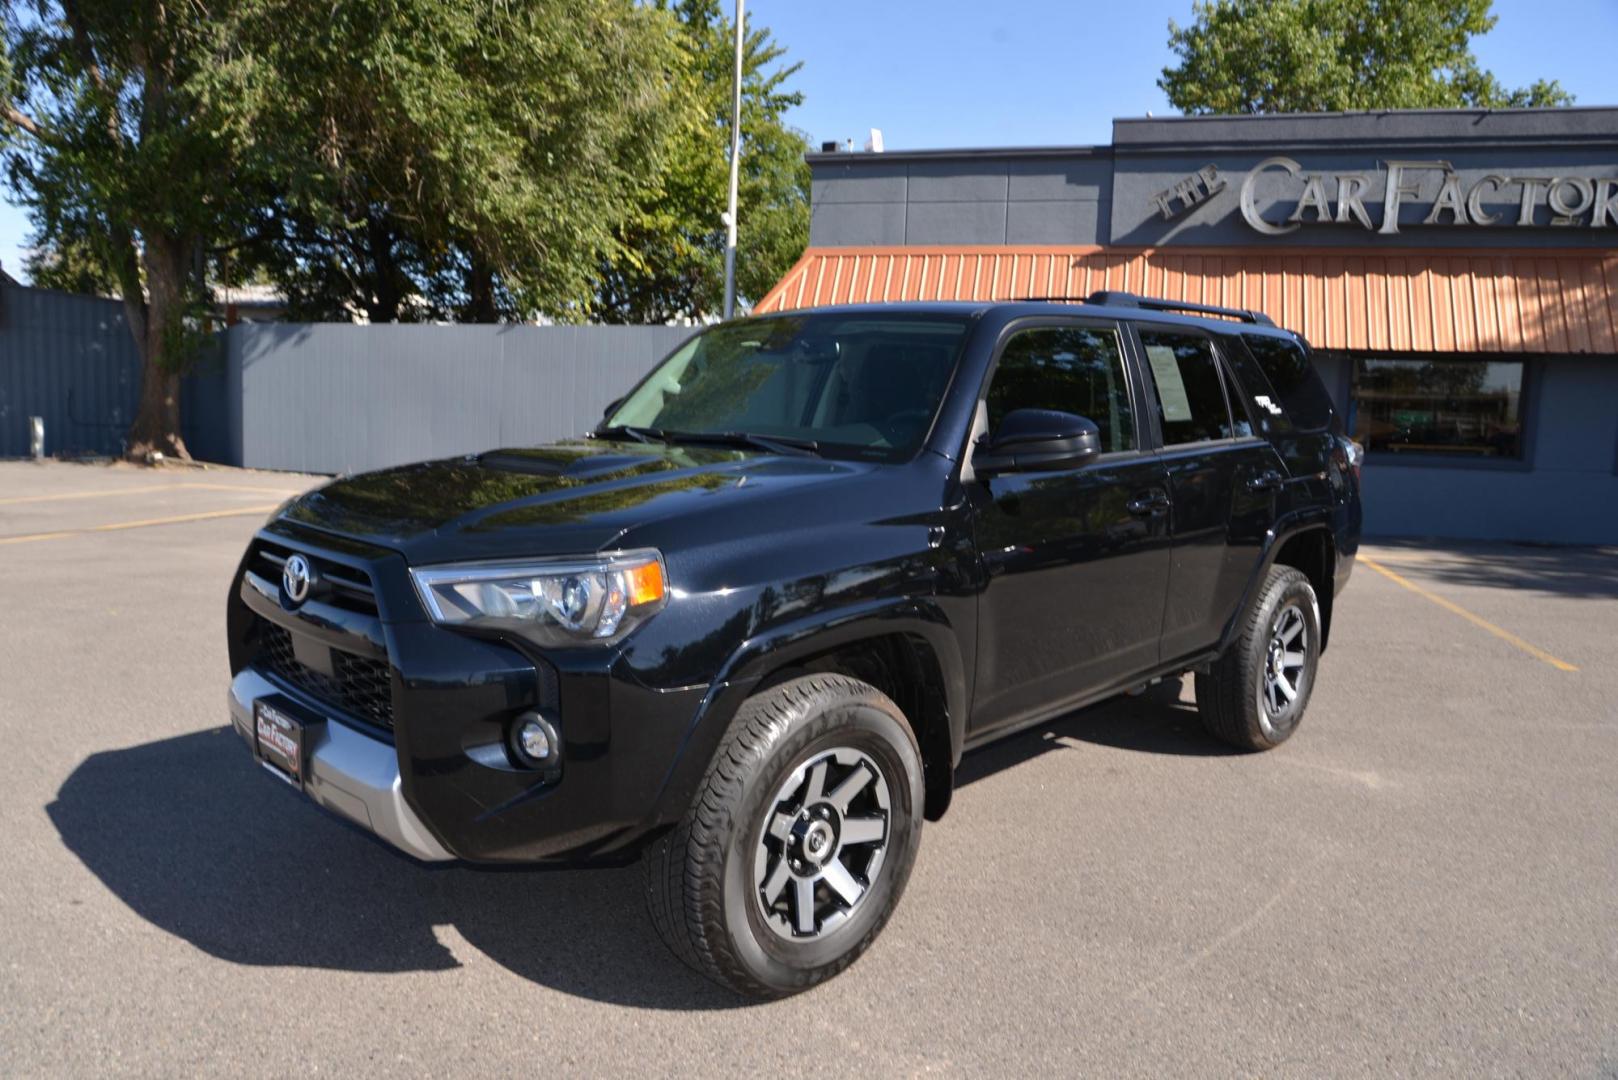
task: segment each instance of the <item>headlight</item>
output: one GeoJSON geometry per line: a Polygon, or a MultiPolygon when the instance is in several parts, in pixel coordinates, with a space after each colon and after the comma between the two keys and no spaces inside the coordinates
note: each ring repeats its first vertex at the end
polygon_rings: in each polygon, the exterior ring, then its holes
{"type": "Polygon", "coordinates": [[[444,625],[518,628],[546,643],[560,645],[616,641],[664,606],[667,592],[662,558],[656,550],[638,550],[591,557],[536,561],[519,564],[454,564],[413,569],[410,574],[432,619],[444,625]]]}

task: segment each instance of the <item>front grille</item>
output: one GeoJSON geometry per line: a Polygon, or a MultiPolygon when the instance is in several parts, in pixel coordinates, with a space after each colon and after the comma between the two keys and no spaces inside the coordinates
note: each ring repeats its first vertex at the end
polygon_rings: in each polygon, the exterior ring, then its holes
{"type": "MultiPolygon", "coordinates": [[[[366,572],[328,558],[303,551],[304,557],[310,561],[319,577],[313,594],[325,602],[360,614],[377,615],[378,609],[373,582],[366,572]]],[[[295,549],[261,539],[257,544],[254,569],[269,582],[279,582],[284,565],[295,549]]]]}
{"type": "Polygon", "coordinates": [[[382,728],[391,730],[394,722],[390,671],[385,662],[332,648],[332,676],[300,662],[294,651],[291,633],[283,627],[260,617],[258,630],[260,664],[272,675],[321,702],[382,728]]]}

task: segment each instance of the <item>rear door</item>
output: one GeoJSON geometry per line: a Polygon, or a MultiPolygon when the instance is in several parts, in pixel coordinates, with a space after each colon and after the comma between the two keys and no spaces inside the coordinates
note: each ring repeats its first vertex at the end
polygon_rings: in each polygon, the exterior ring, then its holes
{"type": "Polygon", "coordinates": [[[985,399],[989,432],[1014,408],[1048,408],[1085,416],[1100,428],[1103,453],[1076,467],[982,478],[969,486],[975,513],[975,535],[988,578],[980,598],[976,688],[972,715],[975,734],[1042,714],[1156,665],[1168,571],[1167,495],[1163,462],[1152,452],[1140,419],[1144,388],[1126,359],[1127,329],[1109,321],[1073,319],[1020,322],[1003,339],[985,399]]]}
{"type": "Polygon", "coordinates": [[[1243,593],[1273,514],[1276,495],[1282,484],[1282,464],[1269,442],[1257,436],[1242,396],[1238,395],[1215,336],[1191,326],[1142,322],[1134,326],[1161,438],[1160,453],[1171,503],[1169,527],[1172,545],[1167,596],[1162,619],[1162,656],[1165,662],[1200,651],[1216,643],[1243,593]]]}

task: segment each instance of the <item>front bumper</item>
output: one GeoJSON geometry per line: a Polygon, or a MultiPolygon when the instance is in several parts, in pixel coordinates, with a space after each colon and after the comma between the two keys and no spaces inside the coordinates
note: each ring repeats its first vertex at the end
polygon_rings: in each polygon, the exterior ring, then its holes
{"type": "MultiPolygon", "coordinates": [[[[315,802],[365,828],[402,851],[424,862],[449,861],[454,856],[433,836],[405,800],[395,747],[333,721],[310,730],[315,741],[310,751],[309,771],[304,790],[315,802]]],[[[257,755],[254,733],[254,700],[281,693],[279,688],[252,669],[245,669],[235,676],[229,689],[229,710],[233,726],[257,755]]]]}
{"type": "MultiPolygon", "coordinates": [[[[654,690],[618,649],[535,650],[522,642],[450,630],[425,620],[401,557],[381,549],[313,537],[278,524],[261,531],[243,561],[226,607],[234,677],[230,697],[231,721],[255,752],[253,701],[278,694],[304,714],[321,720],[306,735],[312,755],[304,788],[318,803],[356,822],[417,859],[499,863],[622,861],[650,834],[677,819],[689,795],[670,785],[709,687],[691,684],[654,690]],[[544,771],[517,767],[504,750],[511,723],[532,710],[545,716],[560,734],[558,762],[544,771]],[[291,604],[265,557],[270,552],[307,554],[326,578],[343,585],[291,604]]],[[[645,654],[660,663],[667,647],[654,641],[645,654]]]]}

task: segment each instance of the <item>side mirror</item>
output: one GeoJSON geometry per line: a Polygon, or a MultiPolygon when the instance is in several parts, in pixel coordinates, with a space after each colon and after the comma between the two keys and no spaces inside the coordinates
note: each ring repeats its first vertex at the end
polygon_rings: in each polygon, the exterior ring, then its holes
{"type": "Polygon", "coordinates": [[[1059,411],[1038,409],[1017,409],[1007,414],[997,429],[975,446],[972,462],[974,472],[980,476],[998,473],[1056,470],[1078,465],[1101,453],[1100,433],[1096,424],[1087,418],[1059,411]]]}
{"type": "Polygon", "coordinates": [[[604,421],[613,414],[623,403],[627,398],[624,396],[620,396],[612,401],[604,408],[602,416],[604,421]]]}

